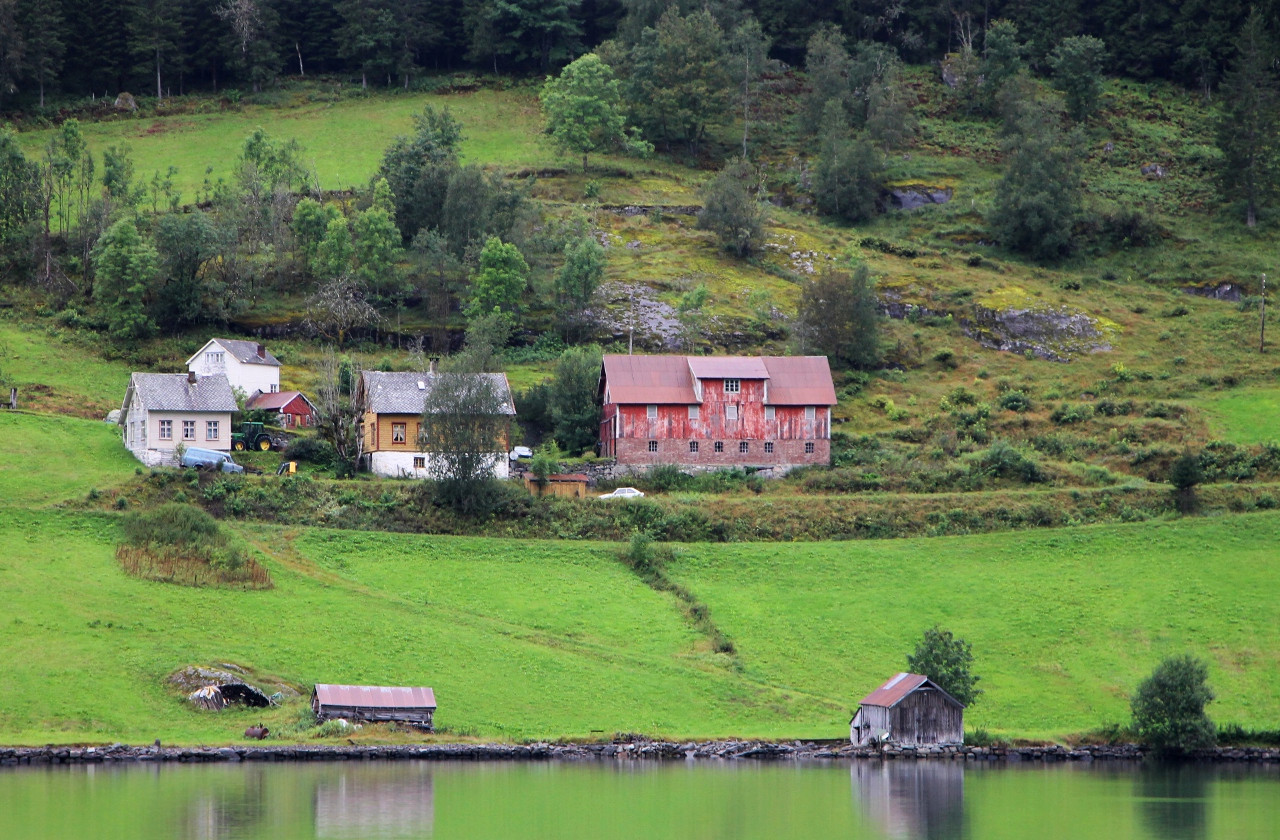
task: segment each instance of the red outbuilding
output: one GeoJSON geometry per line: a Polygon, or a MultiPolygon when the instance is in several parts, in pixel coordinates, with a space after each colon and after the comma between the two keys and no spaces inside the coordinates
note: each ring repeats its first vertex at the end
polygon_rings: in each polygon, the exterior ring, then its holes
{"type": "Polygon", "coordinates": [[[837,402],[827,357],[726,357],[605,355],[599,387],[603,411],[600,429],[601,455],[616,458],[619,465],[642,468],[668,464],[691,469],[746,467],[784,472],[796,466],[830,463],[831,409],[837,402]]]}
{"type": "Polygon", "coordinates": [[[316,419],[316,408],[305,395],[297,391],[281,391],[283,392],[266,393],[258,392],[246,402],[246,409],[268,411],[277,413],[278,424],[283,428],[308,428],[314,426],[316,419]]]}

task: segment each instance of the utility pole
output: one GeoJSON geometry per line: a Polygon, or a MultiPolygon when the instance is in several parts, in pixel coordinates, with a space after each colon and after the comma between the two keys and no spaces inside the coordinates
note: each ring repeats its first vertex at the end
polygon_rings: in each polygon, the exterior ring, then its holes
{"type": "Polygon", "coordinates": [[[633,285],[630,291],[629,335],[628,340],[628,355],[633,355],[633,343],[635,320],[635,290],[633,285]]]}
{"type": "Polygon", "coordinates": [[[1266,273],[1261,274],[1261,291],[1260,314],[1260,334],[1259,353],[1265,352],[1265,342],[1266,288],[1266,273]]]}

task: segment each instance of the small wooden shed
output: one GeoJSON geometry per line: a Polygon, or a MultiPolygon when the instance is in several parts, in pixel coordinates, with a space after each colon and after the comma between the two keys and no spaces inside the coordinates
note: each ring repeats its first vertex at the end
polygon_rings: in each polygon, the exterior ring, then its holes
{"type": "Polygon", "coordinates": [[[856,745],[866,745],[874,740],[904,745],[957,745],[963,743],[963,705],[924,675],[899,673],[863,699],[850,724],[850,741],[856,745]]]}
{"type": "Polygon", "coordinates": [[[589,476],[582,474],[553,474],[546,477],[545,483],[532,476],[527,474],[525,478],[526,487],[537,497],[541,498],[548,495],[569,498],[585,498],[590,480],[589,476]]]}
{"type": "Polygon", "coordinates": [[[319,720],[341,719],[377,722],[399,722],[411,724],[433,730],[433,716],[436,709],[436,701],[431,687],[393,687],[316,684],[312,696],[312,709],[319,720]]]}

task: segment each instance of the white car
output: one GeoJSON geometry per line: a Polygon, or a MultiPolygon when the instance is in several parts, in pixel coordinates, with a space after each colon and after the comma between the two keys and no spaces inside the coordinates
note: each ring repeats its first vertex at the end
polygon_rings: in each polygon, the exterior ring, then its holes
{"type": "Polygon", "coordinates": [[[599,498],[604,499],[623,499],[640,498],[645,495],[643,492],[631,487],[620,487],[611,492],[600,495],[599,498]]]}

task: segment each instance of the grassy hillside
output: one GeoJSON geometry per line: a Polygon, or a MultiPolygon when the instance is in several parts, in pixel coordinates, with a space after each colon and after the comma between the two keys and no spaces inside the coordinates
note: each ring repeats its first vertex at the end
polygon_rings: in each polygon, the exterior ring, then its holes
{"type": "MultiPolygon", "coordinates": [[[[114,562],[115,524],[112,515],[0,509],[0,601],[21,606],[6,618],[0,654],[8,664],[0,692],[0,742],[144,741],[213,742],[232,740],[257,711],[216,715],[189,710],[164,683],[166,675],[186,665],[231,662],[305,687],[313,682],[428,683],[442,703],[437,721],[454,736],[542,738],[634,731],[678,737],[729,735],[840,737],[856,699],[902,666],[915,635],[940,620],[973,642],[986,694],[968,717],[969,724],[1017,736],[1058,736],[1126,718],[1126,695],[1162,654],[1190,649],[1208,659],[1220,700],[1211,709],[1219,720],[1271,726],[1279,714],[1280,596],[1267,564],[1280,515],[1264,514],[1214,520],[921,541],[688,548],[673,574],[710,607],[712,618],[736,644],[736,655],[711,653],[668,596],[649,590],[617,561],[609,544],[551,543],[244,527],[243,534],[265,553],[276,588],[260,592],[191,589],[127,578],[114,562]]],[[[263,715],[276,728],[294,718],[289,707],[263,715]]]]}
{"type": "Polygon", "coordinates": [[[0,436],[5,442],[0,448],[0,499],[4,505],[41,505],[78,498],[95,489],[105,490],[134,476],[138,463],[123,446],[117,426],[100,421],[0,411],[0,436]]]}

